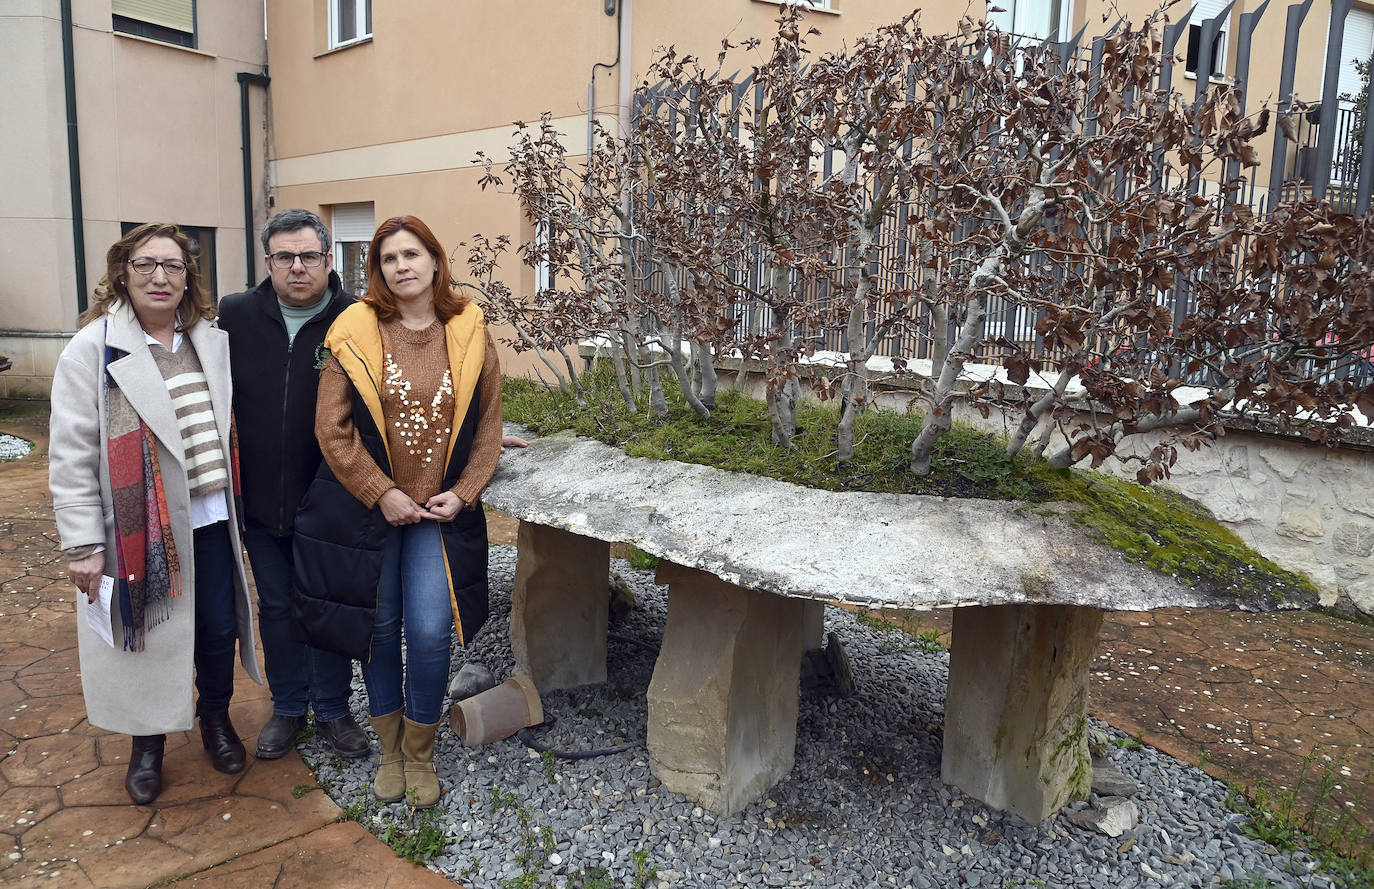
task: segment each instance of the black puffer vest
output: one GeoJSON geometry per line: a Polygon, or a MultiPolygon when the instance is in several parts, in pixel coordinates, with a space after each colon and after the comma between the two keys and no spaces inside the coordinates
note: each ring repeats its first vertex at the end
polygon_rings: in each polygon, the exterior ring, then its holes
{"type": "MultiPolygon", "coordinates": [[[[322,461],[295,518],[293,618],[298,636],[308,644],[367,662],[370,655],[383,553],[389,536],[398,531],[387,522],[379,508],[368,508],[337,480],[327,461],[322,461]]],[[[485,516],[480,506],[459,511],[453,520],[439,523],[449,584],[450,598],[462,646],[481,628],[488,615],[488,545],[485,516]]],[[[475,390],[456,436],[443,481],[443,491],[453,488],[466,465],[480,417],[480,398],[475,390]]],[[[364,447],[387,476],[392,473],[383,438],[353,380],[352,418],[364,447]]]]}

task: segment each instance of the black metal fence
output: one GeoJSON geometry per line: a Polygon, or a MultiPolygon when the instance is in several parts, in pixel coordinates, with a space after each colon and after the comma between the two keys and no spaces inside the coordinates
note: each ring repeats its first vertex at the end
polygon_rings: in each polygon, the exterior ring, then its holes
{"type": "MultiPolygon", "coordinates": [[[[1240,185],[1229,194],[1262,215],[1281,202],[1308,196],[1324,198],[1341,211],[1365,215],[1369,210],[1374,171],[1374,128],[1362,126],[1374,105],[1367,90],[1362,108],[1340,97],[1339,77],[1345,26],[1355,0],[1331,0],[1321,96],[1299,96],[1293,91],[1300,65],[1313,66],[1312,60],[1300,58],[1298,37],[1317,23],[1307,21],[1314,0],[1288,6],[1276,93],[1269,103],[1279,117],[1300,111],[1296,143],[1291,142],[1273,125],[1268,164],[1246,173],[1234,161],[1220,178],[1240,185]]],[[[1216,18],[1194,23],[1191,10],[1163,29],[1163,63],[1157,77],[1158,88],[1180,90],[1202,101],[1214,87],[1213,79],[1191,73],[1214,70],[1212,54],[1219,46],[1217,35],[1227,23],[1232,3],[1216,18]],[[1175,63],[1187,56],[1188,66],[1175,63]]],[[[883,288],[889,292],[906,291],[918,285],[920,272],[912,264],[909,221],[922,212],[918,197],[911,198],[886,220],[873,264],[883,288]]],[[[1033,333],[1040,314],[1029,306],[994,297],[987,323],[988,343],[1001,336],[1029,354],[1047,358],[1033,333]]],[[[1240,87],[1241,111],[1259,106],[1250,86],[1256,27],[1263,18],[1280,14],[1269,1],[1240,16],[1235,31],[1234,82],[1240,87]]],[[[932,357],[934,338],[929,308],[924,306],[913,320],[893,327],[876,354],[919,360],[932,357]]],[[[1040,44],[1054,51],[1066,76],[1101,68],[1105,37],[1084,41],[1082,30],[1070,42],[1040,44]]],[[[636,96],[635,115],[661,116],[672,126],[691,128],[662,84],[636,96]]],[[[741,341],[763,334],[769,325],[769,307],[752,300],[734,305],[735,336],[741,341]]],[[[762,249],[729,271],[749,289],[762,290],[767,264],[762,249]]],[[[1158,297],[1179,323],[1194,307],[1187,280],[1158,297]]],[[[806,303],[823,308],[831,301],[834,282],[820,278],[796,283],[806,303]]],[[[734,87],[731,110],[764,103],[763,89],[746,76],[734,87]]],[[[843,324],[821,330],[817,348],[844,353],[850,348],[843,324]]],[[[1201,179],[1179,185],[1195,195],[1214,196],[1223,188],[1217,182],[1201,179]]],[[[1374,377],[1369,360],[1349,364],[1339,373],[1367,380],[1374,377]]],[[[831,176],[844,160],[831,150],[819,158],[824,176],[831,176]]],[[[978,358],[993,362],[1004,356],[995,346],[983,345],[978,358]]],[[[1163,151],[1156,155],[1157,178],[1165,175],[1163,151]]],[[[877,313],[867,321],[871,333],[884,318],[877,313]]],[[[652,288],[663,286],[655,271],[646,282],[652,288]]]]}

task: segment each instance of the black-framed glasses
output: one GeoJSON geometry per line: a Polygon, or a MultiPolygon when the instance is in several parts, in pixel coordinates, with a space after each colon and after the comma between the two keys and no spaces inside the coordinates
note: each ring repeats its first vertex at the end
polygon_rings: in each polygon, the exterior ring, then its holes
{"type": "Polygon", "coordinates": [[[176,278],[185,275],[187,270],[187,263],[180,259],[156,260],[150,257],[140,257],[127,261],[133,270],[143,276],[151,276],[159,265],[169,278],[176,278]]]}
{"type": "Polygon", "coordinates": [[[283,271],[293,267],[298,258],[304,268],[318,268],[323,264],[325,253],[318,251],[310,251],[299,253],[294,253],[286,251],[279,251],[269,255],[268,259],[272,266],[283,271]]]}

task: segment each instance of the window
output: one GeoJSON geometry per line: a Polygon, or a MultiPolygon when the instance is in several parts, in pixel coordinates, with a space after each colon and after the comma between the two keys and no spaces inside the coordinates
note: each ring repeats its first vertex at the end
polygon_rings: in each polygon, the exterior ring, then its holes
{"type": "MultiPolygon", "coordinates": [[[[1363,90],[1363,80],[1356,65],[1369,61],[1374,54],[1374,11],[1354,7],[1350,12],[1345,23],[1340,62],[1339,83],[1339,94],[1358,97],[1363,90]]],[[[1342,107],[1353,107],[1353,101],[1342,101],[1342,107]]]]}
{"type": "Polygon", "coordinates": [[[330,20],[330,46],[336,47],[356,42],[372,35],[371,0],[329,0],[330,20]]]}
{"type": "MultiPolygon", "coordinates": [[[[217,304],[217,275],[215,229],[188,225],[177,223],[178,227],[199,249],[197,260],[202,283],[208,292],[213,302],[217,304]]],[[[121,236],[127,234],[143,222],[121,222],[121,236]]]]}
{"type": "Polygon", "coordinates": [[[551,229],[549,221],[540,221],[535,224],[534,246],[539,252],[540,256],[534,265],[535,281],[535,292],[538,293],[554,287],[554,278],[551,265],[547,254],[551,244],[550,237],[551,229]]]}
{"type": "Polygon", "coordinates": [[[346,291],[359,296],[367,291],[367,260],[368,248],[375,230],[373,202],[333,205],[331,216],[331,224],[334,240],[334,268],[339,275],[346,291]]]}
{"type": "MultiPolygon", "coordinates": [[[[1197,0],[1189,21],[1188,40],[1186,54],[1186,72],[1197,76],[1201,50],[1202,26],[1204,22],[1216,18],[1227,5],[1230,0],[1197,0]]],[[[1227,38],[1229,33],[1230,12],[1222,20],[1211,50],[1211,69],[1208,76],[1215,78],[1224,76],[1226,61],[1227,38]]]]}
{"type": "Polygon", "coordinates": [[[112,0],[112,27],[114,31],[124,33],[190,48],[196,47],[196,21],[194,0],[112,0]]]}
{"type": "Polygon", "coordinates": [[[990,6],[1001,7],[1000,11],[989,11],[988,22],[1003,31],[1020,36],[1038,39],[1068,40],[1072,11],[1071,0],[1004,0],[990,6]]]}

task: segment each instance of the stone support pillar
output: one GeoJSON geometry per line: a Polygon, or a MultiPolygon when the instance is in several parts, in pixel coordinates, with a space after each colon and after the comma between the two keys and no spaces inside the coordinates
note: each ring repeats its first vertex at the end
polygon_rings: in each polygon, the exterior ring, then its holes
{"type": "Polygon", "coordinates": [[[825,606],[823,602],[815,600],[804,600],[802,604],[803,610],[803,621],[802,642],[804,651],[811,651],[824,649],[826,644],[824,612],[825,606]]]}
{"type": "Polygon", "coordinates": [[[995,808],[1010,811],[1034,824],[1046,819],[1071,800],[1088,797],[1092,773],[1087,741],[1088,672],[1097,644],[1103,613],[1097,608],[1062,605],[1007,605],[957,608],[954,613],[941,780],[995,808]]]}
{"type": "Polygon", "coordinates": [[[518,532],[518,559],[514,582],[510,623],[510,640],[517,672],[529,675],[541,693],[606,681],[606,645],[609,585],[609,543],[558,529],[521,521],[518,532]]]}
{"type": "Polygon", "coordinates": [[[802,652],[803,601],[731,585],[705,572],[660,561],[657,582],[669,584],[668,617],[664,637],[648,693],[648,747],[652,771],[665,786],[721,814],[731,815],[755,800],[789,772],[794,761],[799,699],[799,664],[802,652]]]}

